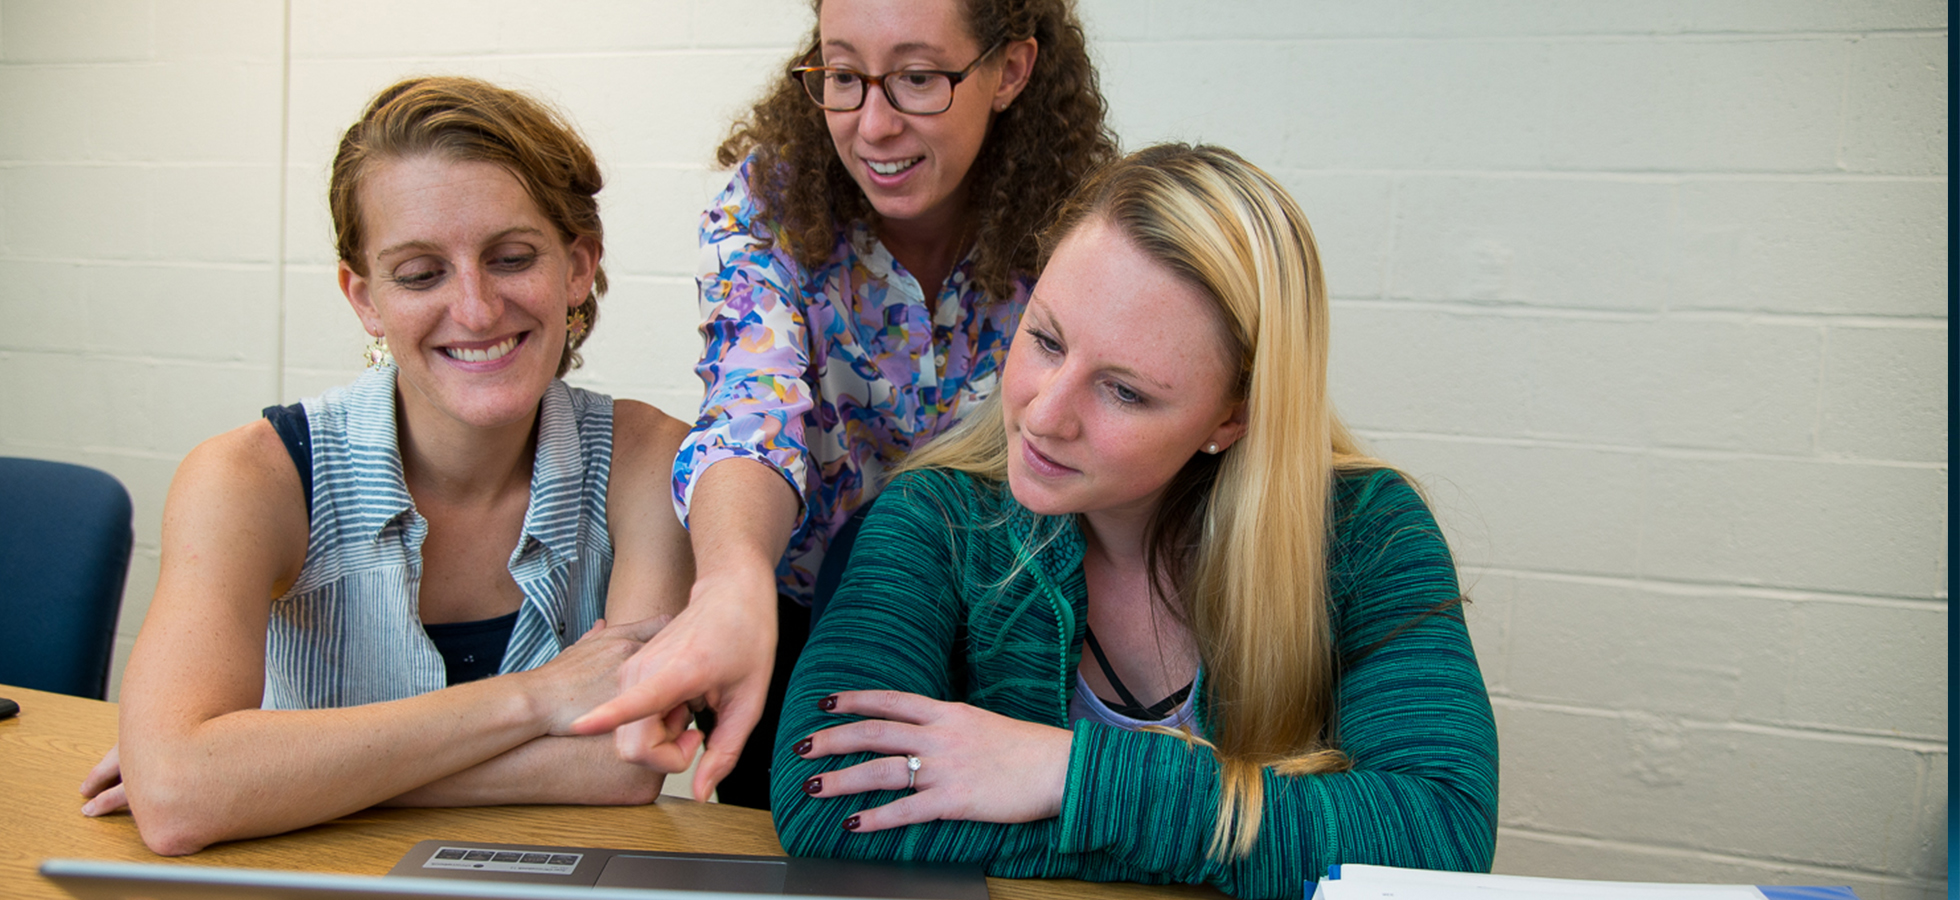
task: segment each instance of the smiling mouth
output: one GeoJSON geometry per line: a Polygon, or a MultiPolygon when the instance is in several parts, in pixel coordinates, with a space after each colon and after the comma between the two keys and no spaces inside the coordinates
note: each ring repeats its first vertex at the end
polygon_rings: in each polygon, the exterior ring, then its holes
{"type": "Polygon", "coordinates": [[[874,173],[885,176],[896,175],[911,168],[923,160],[923,156],[888,162],[883,161],[865,160],[866,164],[874,173]]]}
{"type": "Polygon", "coordinates": [[[491,347],[480,349],[442,348],[444,354],[453,359],[466,362],[487,362],[499,359],[511,352],[520,341],[522,335],[514,335],[491,347]]]}

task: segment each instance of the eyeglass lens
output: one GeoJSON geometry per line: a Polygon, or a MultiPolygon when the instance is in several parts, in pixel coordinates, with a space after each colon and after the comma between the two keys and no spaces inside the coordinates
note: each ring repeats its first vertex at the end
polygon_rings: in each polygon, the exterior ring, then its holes
{"type": "MultiPolygon", "coordinates": [[[[882,80],[882,86],[887,98],[898,111],[913,114],[936,114],[950,108],[953,92],[953,80],[943,73],[899,71],[887,74],[882,80]]],[[[823,108],[837,111],[856,110],[864,102],[867,77],[847,70],[817,70],[804,73],[803,80],[807,93],[823,108]]]]}

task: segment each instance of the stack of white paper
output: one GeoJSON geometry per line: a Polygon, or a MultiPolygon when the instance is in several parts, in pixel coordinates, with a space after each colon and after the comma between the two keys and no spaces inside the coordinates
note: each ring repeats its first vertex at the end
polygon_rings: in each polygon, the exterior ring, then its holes
{"type": "Polygon", "coordinates": [[[1548,900],[1555,897],[1584,898],[1588,900],[1858,900],[1849,887],[1803,887],[1592,881],[1449,872],[1364,865],[1332,865],[1328,874],[1307,895],[1313,900],[1548,900]]]}

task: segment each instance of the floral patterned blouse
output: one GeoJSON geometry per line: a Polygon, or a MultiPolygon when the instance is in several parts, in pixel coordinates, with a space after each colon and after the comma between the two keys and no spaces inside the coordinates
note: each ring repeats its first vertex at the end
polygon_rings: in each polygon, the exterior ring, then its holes
{"type": "Polygon", "coordinates": [[[833,252],[821,266],[808,270],[781,246],[760,247],[774,224],[749,191],[747,161],[703,215],[698,272],[704,352],[695,369],[707,388],[700,413],[674,464],[672,491],[683,523],[699,476],[713,463],[732,457],[758,460],[778,470],[802,500],[801,516],[777,571],[778,591],[807,605],[830,537],[882,487],[882,475],[912,450],[950,427],[995,390],[1008,347],[1033,281],[1017,277],[1013,295],[998,303],[973,282],[971,256],[954,267],[936,298],[928,303],[919,284],[862,222],[840,229],[833,252]]]}

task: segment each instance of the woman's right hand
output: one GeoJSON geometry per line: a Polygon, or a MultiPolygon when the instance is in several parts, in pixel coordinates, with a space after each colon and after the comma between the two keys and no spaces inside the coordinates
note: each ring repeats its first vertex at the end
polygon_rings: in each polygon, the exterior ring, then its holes
{"type": "Polygon", "coordinates": [[[571,722],[594,707],[612,698],[617,691],[621,677],[621,667],[673,620],[673,616],[662,615],[639,621],[610,626],[602,618],[572,645],[539,668],[515,675],[526,680],[525,693],[533,705],[534,714],[544,722],[548,734],[560,736],[572,735],[571,722]]]}
{"type": "Polygon", "coordinates": [[[775,581],[767,569],[735,573],[749,578],[750,585],[731,584],[711,576],[696,582],[687,608],[663,634],[622,666],[617,696],[581,720],[581,733],[597,733],[613,727],[621,758],[662,771],[680,771],[693,761],[694,754],[704,741],[708,750],[696,771],[695,796],[704,800],[736,763],[742,747],[762,715],[773,666],[776,640],[775,581]],[[712,735],[685,731],[685,717],[675,715],[697,702],[716,711],[717,723],[712,735]]]}
{"type": "Polygon", "coordinates": [[[697,574],[685,610],[623,668],[615,697],[578,720],[577,734],[596,734],[613,730],[622,759],[664,771],[684,769],[703,740],[699,731],[685,730],[685,711],[703,706],[714,709],[718,720],[695,772],[693,793],[703,801],[734,767],[766,704],[778,632],[775,570],[799,515],[799,500],[776,470],[749,459],[724,459],[701,474],[690,513],[690,535],[697,574]]]}

